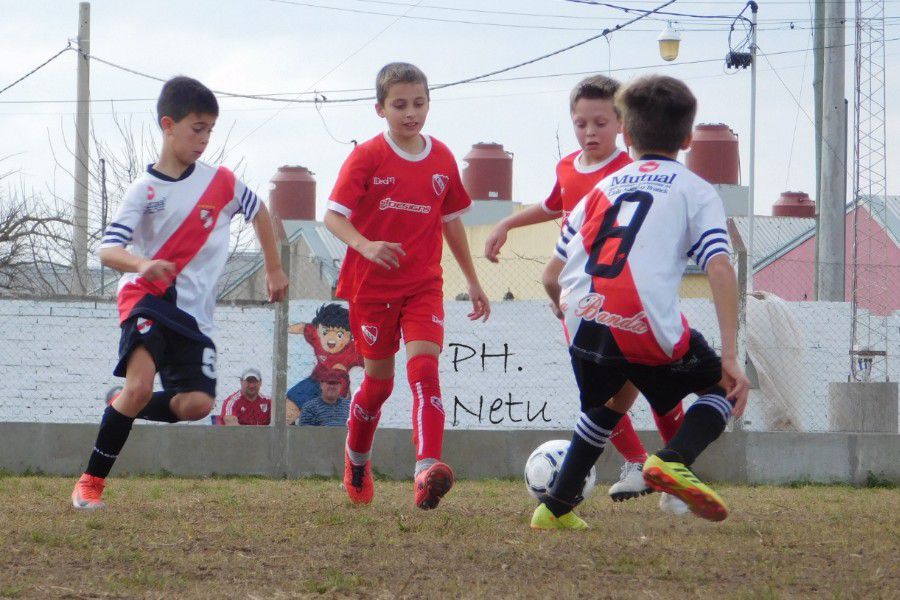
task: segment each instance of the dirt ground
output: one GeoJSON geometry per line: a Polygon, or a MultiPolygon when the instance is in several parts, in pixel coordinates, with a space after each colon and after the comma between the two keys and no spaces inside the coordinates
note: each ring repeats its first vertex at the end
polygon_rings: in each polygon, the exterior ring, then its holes
{"type": "Polygon", "coordinates": [[[0,597],[27,598],[555,598],[900,598],[900,489],[833,486],[777,487],[718,487],[733,513],[724,523],[714,524],[691,517],[673,518],[658,511],[656,495],[614,505],[599,487],[579,512],[593,527],[587,532],[531,532],[527,525],[533,506],[520,481],[460,481],[438,510],[424,513],[412,505],[412,482],[378,481],[373,506],[351,507],[335,479],[306,480],[133,478],[111,479],[105,496],[110,508],[98,513],[74,512],[69,503],[72,478],[0,476],[0,501],[4,507],[0,532],[0,597]]]}

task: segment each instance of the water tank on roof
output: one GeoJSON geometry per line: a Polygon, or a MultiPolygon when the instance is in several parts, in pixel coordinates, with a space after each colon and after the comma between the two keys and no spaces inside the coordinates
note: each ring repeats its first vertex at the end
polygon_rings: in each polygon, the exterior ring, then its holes
{"type": "Polygon", "coordinates": [[[313,173],[303,166],[281,166],[272,178],[269,196],[269,208],[272,213],[283,220],[315,220],[316,204],[316,181],[313,173]]]}
{"type": "Polygon", "coordinates": [[[804,217],[815,218],[815,202],[811,199],[807,193],[801,191],[797,192],[787,191],[781,194],[779,199],[773,206],[772,212],[773,216],[788,217],[804,217]]]}
{"type": "Polygon", "coordinates": [[[740,164],[738,142],[738,138],[726,124],[699,124],[694,128],[692,144],[687,154],[686,165],[690,170],[711,184],[727,184],[738,185],[740,181],[740,164]]]}
{"type": "Polygon", "coordinates": [[[502,144],[481,142],[473,145],[471,151],[463,158],[464,166],[461,176],[463,184],[470,197],[474,200],[501,200],[508,201],[512,199],[512,176],[513,154],[504,150],[502,144]]]}

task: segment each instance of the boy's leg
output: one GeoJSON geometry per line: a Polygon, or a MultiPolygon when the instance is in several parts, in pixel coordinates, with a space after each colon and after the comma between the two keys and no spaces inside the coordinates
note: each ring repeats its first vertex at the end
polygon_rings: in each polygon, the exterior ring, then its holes
{"type": "Polygon", "coordinates": [[[207,417],[214,407],[217,379],[216,361],[217,357],[215,345],[210,338],[196,339],[187,337],[167,329],[163,332],[167,339],[167,350],[164,364],[160,365],[159,372],[163,390],[154,393],[151,400],[138,417],[149,420],[172,423],[183,421],[196,421],[207,417]]]}
{"type": "Polygon", "coordinates": [[[345,447],[345,468],[343,482],[351,502],[367,505],[374,497],[374,488],[370,457],[374,436],[381,414],[381,408],[392,392],[394,375],[394,355],[399,348],[399,305],[395,303],[351,303],[349,308],[351,329],[358,352],[364,359],[364,378],[359,388],[353,396],[349,412],[347,441],[345,447]]]}
{"type": "Polygon", "coordinates": [[[678,402],[675,407],[664,414],[660,414],[653,410],[651,411],[659,433],[662,438],[664,443],[669,443],[675,435],[683,422],[684,416],[683,402],[678,402]]]}
{"type": "Polygon", "coordinates": [[[421,509],[434,509],[453,484],[453,473],[449,466],[441,462],[445,417],[439,378],[439,356],[443,342],[443,296],[441,290],[427,290],[407,298],[402,307],[400,320],[407,353],[407,375],[413,398],[413,436],[416,449],[415,484],[415,504],[421,509]]]}
{"type": "Polygon", "coordinates": [[[156,369],[155,361],[148,350],[142,346],[137,346],[127,355],[125,385],[122,391],[104,411],[97,437],[85,471],[72,492],[73,507],[81,509],[95,509],[104,507],[101,497],[107,477],[130,433],[134,419],[150,398],[156,369]]]}
{"type": "Polygon", "coordinates": [[[581,411],[570,446],[554,484],[543,503],[557,519],[570,512],[582,499],[581,495],[586,477],[602,453],[611,433],[623,415],[611,409],[605,405],[607,399],[625,383],[625,377],[614,368],[607,367],[573,356],[572,363],[581,398],[581,411]]]}

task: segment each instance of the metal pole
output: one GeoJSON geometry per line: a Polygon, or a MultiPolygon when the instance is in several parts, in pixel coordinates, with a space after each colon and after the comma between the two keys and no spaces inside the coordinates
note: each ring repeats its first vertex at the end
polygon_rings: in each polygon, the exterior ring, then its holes
{"type": "MultiPolygon", "coordinates": [[[[108,201],[106,183],[106,162],[104,158],[99,158],[101,181],[101,237],[105,234],[107,225],[108,211],[108,201]]],[[[99,295],[104,297],[105,289],[105,268],[101,262],[100,273],[100,290],[99,295]]]]}
{"type": "Polygon", "coordinates": [[[748,195],[748,218],[749,230],[747,250],[748,258],[748,268],[746,286],[746,291],[753,291],[753,267],[755,263],[754,242],[755,184],[755,156],[756,134],[756,80],[757,62],[756,58],[757,48],[757,19],[758,7],[757,3],[750,1],[750,5],[752,13],[751,32],[752,37],[751,46],[751,92],[750,115],[750,149],[748,195]]]}
{"type": "Polygon", "coordinates": [[[89,79],[90,28],[90,4],[82,1],[79,5],[79,14],[77,70],[76,141],[75,147],[73,229],[72,243],[73,257],[73,268],[70,294],[82,295],[86,293],[88,276],[87,261],[88,196],[89,188],[89,140],[90,100],[89,79]]]}
{"type": "MultiPolygon", "coordinates": [[[[815,188],[815,227],[816,239],[818,239],[820,223],[823,133],[822,128],[823,98],[824,55],[824,0],[816,0],[814,16],[814,74],[813,78],[815,133],[815,173],[816,177],[815,188]]],[[[818,282],[819,246],[816,242],[815,247],[814,264],[813,301],[818,299],[818,282]]]]}
{"type": "MultiPolygon", "coordinates": [[[[287,457],[288,447],[287,443],[286,408],[286,394],[288,351],[289,301],[289,294],[286,298],[275,306],[273,341],[273,412],[274,428],[272,432],[273,440],[271,447],[274,476],[287,476],[287,457]]],[[[283,238],[278,241],[283,270],[287,273],[291,273],[290,260],[290,246],[287,240],[283,238]]]]}
{"type": "Polygon", "coordinates": [[[844,96],[845,92],[845,62],[844,33],[845,0],[833,0],[825,4],[825,46],[826,58],[824,72],[823,142],[819,221],[820,227],[817,238],[819,262],[818,293],[817,299],[823,301],[843,301],[845,297],[844,287],[845,267],[845,210],[846,198],[845,175],[846,168],[845,149],[840,148],[844,142],[845,120],[844,96]]]}

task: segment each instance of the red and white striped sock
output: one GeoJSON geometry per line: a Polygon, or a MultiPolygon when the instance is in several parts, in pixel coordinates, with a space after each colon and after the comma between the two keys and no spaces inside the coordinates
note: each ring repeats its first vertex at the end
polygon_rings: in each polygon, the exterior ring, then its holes
{"type": "Polygon", "coordinates": [[[351,461],[357,465],[364,465],[369,458],[375,433],[381,413],[381,407],[390,395],[393,387],[393,378],[387,379],[375,379],[366,374],[362,383],[352,399],[349,414],[348,423],[347,448],[351,461]]]}
{"type": "Polygon", "coordinates": [[[432,355],[423,354],[412,357],[407,364],[408,379],[413,395],[413,433],[417,461],[428,459],[441,459],[445,417],[441,394],[439,379],[438,358],[432,355]]]}

